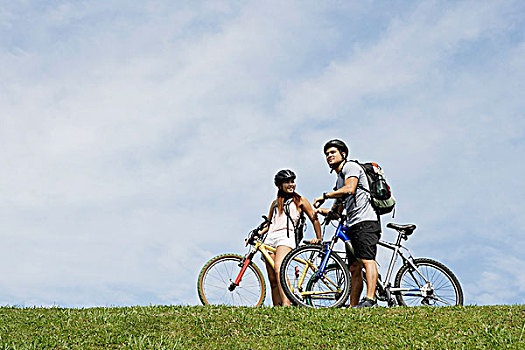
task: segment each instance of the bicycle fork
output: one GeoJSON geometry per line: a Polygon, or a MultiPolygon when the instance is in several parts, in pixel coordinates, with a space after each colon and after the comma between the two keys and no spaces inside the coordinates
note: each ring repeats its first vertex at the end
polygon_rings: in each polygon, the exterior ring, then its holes
{"type": "Polygon", "coordinates": [[[326,242],[326,246],[324,248],[322,261],[316,273],[315,278],[318,279],[322,278],[325,272],[325,270],[329,260],[332,253],[332,250],[336,242],[337,238],[336,236],[334,239],[329,242],[326,242]]]}
{"type": "Polygon", "coordinates": [[[340,224],[337,229],[335,234],[331,241],[327,242],[323,252],[324,256],[321,264],[315,276],[317,278],[323,277],[325,270],[331,255],[334,247],[338,240],[341,239],[345,242],[346,246],[349,239],[345,234],[346,229],[347,230],[344,226],[340,224]]]}
{"type": "Polygon", "coordinates": [[[254,252],[253,252],[249,254],[240,262],[239,266],[242,268],[237,276],[235,281],[232,281],[228,288],[229,291],[232,292],[238,287],[246,270],[251,262],[254,254],[256,253],[254,252]]]}

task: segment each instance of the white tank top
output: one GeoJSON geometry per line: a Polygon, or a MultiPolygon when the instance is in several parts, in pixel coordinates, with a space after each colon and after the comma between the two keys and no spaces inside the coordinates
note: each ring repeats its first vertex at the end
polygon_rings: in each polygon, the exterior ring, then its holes
{"type": "Polygon", "coordinates": [[[282,213],[280,213],[276,206],[272,217],[271,224],[269,230],[269,234],[279,231],[287,229],[287,225],[290,234],[290,238],[294,236],[294,227],[297,223],[300,215],[299,211],[294,201],[292,199],[289,206],[290,216],[293,220],[293,224],[286,214],[284,209],[282,213]]]}

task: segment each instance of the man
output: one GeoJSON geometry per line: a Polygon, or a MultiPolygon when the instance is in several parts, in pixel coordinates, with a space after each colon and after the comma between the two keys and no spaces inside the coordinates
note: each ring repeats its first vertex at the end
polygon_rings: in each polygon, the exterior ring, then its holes
{"type": "Polygon", "coordinates": [[[326,216],[331,210],[319,208],[326,199],[337,199],[332,209],[340,212],[344,206],[346,210],[346,225],[349,229],[348,234],[356,257],[362,260],[366,273],[367,290],[366,297],[359,301],[363,287],[362,266],[354,257],[353,261],[349,261],[351,274],[351,282],[350,305],[354,307],[370,307],[378,305],[374,297],[378,274],[376,260],[377,245],[381,232],[381,225],[377,214],[371,204],[368,181],[365,172],[358,163],[346,160],[349,155],[349,149],[343,141],[335,139],[327,142],[324,147],[324,151],[329,168],[337,173],[336,189],[332,192],[326,192],[320,197],[316,198],[313,204],[319,214],[326,216]]]}

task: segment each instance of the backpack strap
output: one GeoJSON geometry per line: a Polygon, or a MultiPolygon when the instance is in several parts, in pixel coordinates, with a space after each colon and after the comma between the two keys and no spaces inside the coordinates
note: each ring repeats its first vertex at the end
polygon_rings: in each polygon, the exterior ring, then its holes
{"type": "MultiPolygon", "coordinates": [[[[368,177],[366,171],[366,170],[361,163],[357,160],[348,160],[349,162],[353,162],[357,164],[362,170],[365,174],[365,176],[368,182],[368,177]]],[[[357,188],[364,190],[366,192],[370,193],[370,191],[365,188],[364,187],[359,181],[359,177],[358,180],[357,188]]],[[[354,195],[355,197],[355,194],[354,195]]]]}
{"type": "Polygon", "coordinates": [[[294,233],[295,243],[298,247],[304,236],[305,224],[305,212],[299,207],[300,215],[295,223],[291,216],[289,207],[293,199],[289,199],[286,203],[284,210],[287,216],[287,235],[289,238],[289,222],[291,221],[294,229],[294,233]]]}
{"type": "MultiPolygon", "coordinates": [[[[355,189],[359,189],[365,191],[369,196],[369,200],[371,204],[372,202],[372,195],[371,190],[365,188],[359,181],[359,177],[358,179],[358,183],[355,189]]],[[[360,166],[360,167],[364,173],[367,183],[368,181],[369,188],[370,188],[371,184],[370,185],[369,177],[365,168],[358,160],[348,160],[355,163],[360,166]]],[[[355,207],[356,205],[357,207],[356,197],[357,193],[354,193],[353,198],[355,207]]],[[[372,206],[376,214],[379,222],[380,216],[376,209],[372,206]]]]}
{"type": "Polygon", "coordinates": [[[294,233],[295,231],[295,226],[291,217],[290,210],[289,206],[293,200],[293,198],[291,198],[284,203],[284,211],[287,217],[287,237],[291,237],[289,235],[289,222],[291,221],[294,228],[294,233]]]}
{"type": "MultiPolygon", "coordinates": [[[[297,228],[296,224],[295,224],[293,219],[291,216],[290,210],[289,207],[293,200],[294,199],[290,199],[286,201],[284,205],[284,211],[287,217],[287,233],[289,238],[289,224],[290,220],[294,229],[294,233],[296,232],[297,228]]],[[[304,216],[304,210],[303,212],[301,209],[300,214],[297,224],[299,224],[299,223],[304,216]]]]}
{"type": "MultiPolygon", "coordinates": [[[[355,207],[357,205],[356,199],[357,191],[352,195],[350,193],[346,194],[346,196],[341,198],[345,206],[346,206],[346,201],[349,200],[350,195],[351,196],[353,197],[355,207]]],[[[361,164],[356,160],[347,160],[343,166],[343,167],[341,170],[341,172],[348,162],[353,162],[360,166],[362,168],[361,164]]],[[[358,182],[358,184],[356,188],[362,189],[366,191],[366,190],[359,182],[359,178],[357,178],[358,182]]],[[[336,187],[334,187],[334,192],[336,189],[336,187]]]]}
{"type": "MultiPolygon", "coordinates": [[[[284,211],[287,217],[287,237],[289,237],[289,222],[291,221],[294,228],[294,233],[295,231],[295,225],[292,218],[290,213],[289,206],[292,200],[294,199],[288,199],[284,204],[284,211]]],[[[273,207],[272,222],[275,217],[277,210],[277,201],[276,201],[273,207]]]]}

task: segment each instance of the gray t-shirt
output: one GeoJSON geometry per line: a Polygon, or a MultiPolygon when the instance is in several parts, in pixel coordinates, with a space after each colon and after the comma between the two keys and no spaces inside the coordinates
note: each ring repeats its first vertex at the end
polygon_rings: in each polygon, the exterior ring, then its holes
{"type": "Polygon", "coordinates": [[[344,201],[347,215],[347,220],[346,225],[349,227],[357,223],[364,221],[378,221],[378,216],[371,204],[370,195],[368,192],[369,187],[366,175],[361,166],[355,162],[347,161],[338,175],[336,185],[336,189],[343,187],[346,179],[353,177],[358,178],[358,185],[354,194],[342,199],[344,201]],[[359,187],[362,186],[368,191],[366,191],[359,187]]]}

